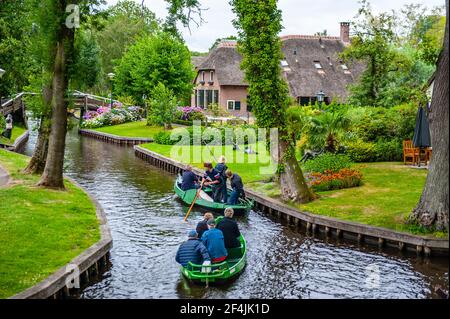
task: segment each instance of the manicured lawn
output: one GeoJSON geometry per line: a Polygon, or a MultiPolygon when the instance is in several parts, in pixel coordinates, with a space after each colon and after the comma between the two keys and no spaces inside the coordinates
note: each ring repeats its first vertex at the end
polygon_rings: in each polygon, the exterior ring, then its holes
{"type": "Polygon", "coordinates": [[[26,129],[26,128],[17,125],[13,127],[12,132],[11,139],[9,140],[2,136],[1,135],[2,132],[0,132],[0,144],[10,145],[14,144],[15,140],[24,133],[25,133],[26,129]]]}
{"type": "Polygon", "coordinates": [[[26,165],[28,158],[22,155],[5,151],[0,149],[0,164],[8,170],[13,180],[12,185],[0,188],[0,298],[6,298],[19,292],[41,281],[71,260],[100,239],[100,233],[94,205],[83,191],[66,181],[67,191],[57,191],[40,188],[34,186],[38,180],[38,176],[23,175],[19,172],[26,165]]]}
{"type": "MultiPolygon", "coordinates": [[[[309,204],[294,205],[301,210],[335,218],[417,234],[425,234],[437,237],[448,237],[448,234],[440,232],[429,233],[415,226],[405,224],[406,219],[419,200],[426,178],[427,170],[410,168],[398,162],[385,162],[381,163],[366,163],[353,165],[363,173],[363,186],[335,191],[318,192],[319,198],[309,204]]],[[[273,198],[280,199],[280,192],[279,185],[270,181],[271,174],[262,174],[259,169],[267,164],[254,163],[256,156],[244,154],[244,163],[234,163],[235,157],[237,153],[228,147],[219,146],[212,148],[217,150],[216,159],[222,153],[228,158],[228,167],[241,175],[246,187],[273,198]],[[227,155],[226,150],[235,156],[227,155]]],[[[190,153],[184,146],[177,151],[170,146],[152,143],[141,145],[150,150],[184,163],[190,163],[197,167],[202,168],[202,160],[194,160],[193,156],[203,154],[203,160],[215,162],[206,147],[192,147],[190,153]],[[182,156],[183,147],[186,153],[182,156]]]]}
{"type": "Polygon", "coordinates": [[[164,130],[163,127],[157,127],[147,126],[147,121],[139,121],[135,122],[131,122],[117,125],[101,127],[100,128],[92,129],[100,132],[107,133],[120,136],[129,137],[133,137],[152,138],[157,133],[164,130]]]}
{"type": "Polygon", "coordinates": [[[154,143],[148,143],[141,146],[155,152],[183,163],[187,164],[189,163],[196,167],[203,169],[203,162],[213,162],[215,165],[217,159],[223,154],[227,160],[227,166],[234,172],[238,173],[243,179],[244,183],[268,180],[273,176],[274,171],[274,167],[270,162],[270,155],[266,152],[262,143],[257,149],[253,144],[252,149],[257,150],[258,154],[247,154],[242,151],[244,149],[242,145],[240,151],[234,151],[232,145],[222,146],[180,146],[162,145],[154,143]]]}

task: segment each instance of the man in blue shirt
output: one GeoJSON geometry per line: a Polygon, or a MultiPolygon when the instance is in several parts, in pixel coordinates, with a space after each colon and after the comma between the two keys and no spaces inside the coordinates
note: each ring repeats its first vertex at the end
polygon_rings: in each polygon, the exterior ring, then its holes
{"type": "Polygon", "coordinates": [[[182,178],[181,189],[184,191],[186,191],[190,189],[195,189],[199,187],[198,184],[198,177],[192,171],[192,166],[189,165],[186,167],[186,171],[183,173],[182,178]]]}
{"type": "Polygon", "coordinates": [[[220,263],[226,259],[228,253],[225,247],[224,238],[223,234],[221,230],[215,228],[216,223],[214,219],[210,219],[207,223],[209,229],[203,233],[201,240],[206,247],[213,263],[220,263]]]}
{"type": "Polygon", "coordinates": [[[182,265],[183,267],[187,267],[188,261],[194,264],[201,265],[205,261],[211,261],[210,256],[206,248],[202,242],[198,239],[196,230],[191,230],[188,234],[188,240],[182,243],[179,248],[176,255],[176,261],[182,265]]]}

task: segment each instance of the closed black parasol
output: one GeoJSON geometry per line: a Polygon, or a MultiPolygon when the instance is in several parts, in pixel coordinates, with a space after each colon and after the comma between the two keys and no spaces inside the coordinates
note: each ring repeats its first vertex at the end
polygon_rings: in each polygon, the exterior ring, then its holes
{"type": "Polygon", "coordinates": [[[413,140],[413,144],[415,147],[422,148],[431,147],[430,132],[429,125],[427,116],[425,112],[425,109],[421,106],[419,106],[417,115],[416,119],[416,123],[414,133],[413,140]]]}

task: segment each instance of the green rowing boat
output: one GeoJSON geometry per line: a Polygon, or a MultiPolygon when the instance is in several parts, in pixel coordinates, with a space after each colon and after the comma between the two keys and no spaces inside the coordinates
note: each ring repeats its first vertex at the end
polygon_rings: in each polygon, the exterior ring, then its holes
{"type": "MultiPolygon", "coordinates": [[[[181,274],[194,283],[222,283],[232,279],[242,272],[246,264],[246,242],[242,234],[239,238],[241,246],[236,248],[227,249],[228,252],[227,259],[223,262],[206,266],[202,265],[197,265],[190,262],[186,267],[181,267],[181,274]]],[[[223,216],[216,217],[216,223],[218,224],[223,217],[223,216]]]]}
{"type": "MultiPolygon", "coordinates": [[[[236,216],[245,214],[247,212],[252,208],[254,204],[253,200],[240,198],[238,205],[230,205],[222,203],[215,202],[210,200],[212,193],[211,188],[204,188],[203,191],[208,195],[206,198],[199,196],[195,202],[195,205],[197,205],[211,211],[218,212],[223,214],[225,209],[225,208],[232,207],[236,216]]],[[[178,180],[176,180],[174,184],[174,191],[183,202],[189,205],[191,205],[197,194],[197,189],[192,189],[185,191],[182,190],[179,185],[178,180]]],[[[228,190],[229,196],[232,191],[228,190]]]]}

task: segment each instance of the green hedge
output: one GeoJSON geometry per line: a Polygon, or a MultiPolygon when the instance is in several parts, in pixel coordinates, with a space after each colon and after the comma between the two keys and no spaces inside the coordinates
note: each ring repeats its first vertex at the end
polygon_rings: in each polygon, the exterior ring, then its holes
{"type": "Polygon", "coordinates": [[[365,162],[388,161],[402,161],[402,141],[396,139],[388,141],[384,140],[380,140],[374,143],[372,142],[365,142],[359,139],[354,141],[346,143],[346,153],[352,161],[357,162],[365,162]]]}
{"type": "Polygon", "coordinates": [[[303,166],[304,170],[308,172],[324,173],[328,171],[331,172],[337,172],[345,168],[350,168],[352,164],[350,157],[346,155],[340,154],[325,153],[320,155],[313,159],[307,161],[303,166]]]}

